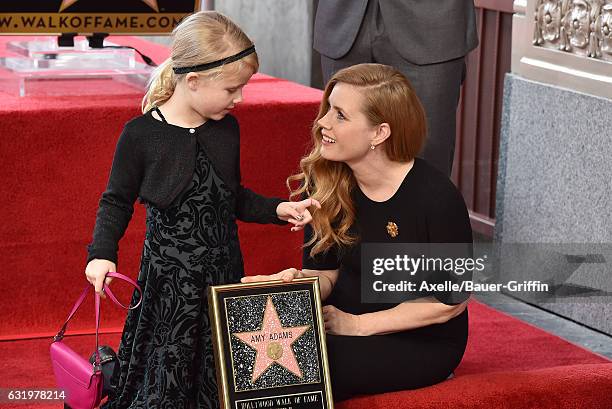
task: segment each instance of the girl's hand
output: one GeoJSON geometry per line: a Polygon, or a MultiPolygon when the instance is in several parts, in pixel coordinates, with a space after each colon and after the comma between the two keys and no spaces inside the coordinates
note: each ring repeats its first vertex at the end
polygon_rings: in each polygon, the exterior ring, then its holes
{"type": "Polygon", "coordinates": [[[281,280],[285,282],[289,282],[296,278],[300,278],[304,277],[303,273],[299,270],[294,268],[290,268],[277,273],[269,275],[246,276],[240,279],[242,283],[250,283],[255,282],[266,281],[281,280]]]}
{"type": "Polygon", "coordinates": [[[107,285],[111,283],[112,277],[105,278],[108,272],[116,272],[116,267],[115,263],[107,260],[99,259],[93,259],[87,264],[85,272],[86,277],[88,282],[94,285],[96,293],[100,294],[101,298],[106,298],[103,291],[103,284],[106,283],[107,285]]]}
{"type": "Polygon", "coordinates": [[[322,309],[325,327],[326,332],[333,335],[357,336],[361,336],[363,335],[361,331],[359,315],[355,315],[344,312],[331,305],[325,305],[322,309]]]}
{"type": "Polygon", "coordinates": [[[294,225],[291,229],[291,231],[297,231],[302,230],[304,226],[312,221],[312,216],[308,208],[313,206],[320,209],[321,207],[320,203],[316,200],[310,198],[297,202],[283,202],[278,205],[276,210],[278,218],[294,225]]]}

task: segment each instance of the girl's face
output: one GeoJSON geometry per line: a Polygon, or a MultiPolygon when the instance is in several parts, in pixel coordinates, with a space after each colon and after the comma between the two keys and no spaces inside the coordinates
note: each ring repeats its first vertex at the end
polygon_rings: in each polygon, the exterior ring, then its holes
{"type": "Polygon", "coordinates": [[[372,125],[362,111],[363,97],[360,91],[352,85],[337,82],[329,96],[328,101],[330,107],[327,113],[317,122],[321,129],[322,139],[321,154],[323,158],[334,161],[340,161],[349,164],[363,159],[371,150],[371,143],[376,139],[377,127],[372,125]]]}
{"type": "Polygon", "coordinates": [[[243,100],[242,95],[242,90],[253,74],[252,70],[248,68],[244,68],[235,75],[222,77],[217,79],[209,79],[199,76],[196,78],[187,78],[189,86],[191,99],[190,104],[192,108],[201,116],[207,119],[220,120],[232,109],[243,100]]]}

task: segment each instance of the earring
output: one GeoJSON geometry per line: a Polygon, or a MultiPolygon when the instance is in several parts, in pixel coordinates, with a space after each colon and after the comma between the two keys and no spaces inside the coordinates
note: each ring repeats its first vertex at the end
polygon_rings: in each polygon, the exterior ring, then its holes
{"type": "Polygon", "coordinates": [[[377,147],[375,145],[371,144],[370,148],[372,149],[370,150],[373,150],[377,147]]]}

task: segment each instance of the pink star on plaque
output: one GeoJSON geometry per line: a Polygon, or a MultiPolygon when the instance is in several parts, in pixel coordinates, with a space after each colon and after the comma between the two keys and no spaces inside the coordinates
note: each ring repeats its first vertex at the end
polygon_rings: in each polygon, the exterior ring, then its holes
{"type": "Polygon", "coordinates": [[[270,296],[268,296],[261,329],[262,330],[250,332],[234,333],[233,335],[247,345],[256,350],[256,355],[254,368],[252,376],[252,384],[273,364],[276,363],[282,366],[297,376],[301,378],[302,374],[291,345],[311,326],[287,327],[282,327],[278,314],[270,296]]]}

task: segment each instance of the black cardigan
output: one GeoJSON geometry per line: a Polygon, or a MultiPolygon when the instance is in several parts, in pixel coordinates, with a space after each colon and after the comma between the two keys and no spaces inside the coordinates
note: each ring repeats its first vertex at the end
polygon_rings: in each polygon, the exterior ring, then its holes
{"type": "Polygon", "coordinates": [[[118,141],[107,187],[100,200],[92,241],[88,247],[88,262],[93,259],[105,259],[117,263],[118,243],[125,231],[132,216],[134,203],[137,199],[160,208],[167,208],[185,188],[191,179],[195,169],[196,141],[205,149],[208,156],[226,184],[236,196],[236,218],[248,222],[286,224],[276,216],[276,208],[282,199],[263,197],[242,186],[240,182],[240,138],[238,121],[229,114],[219,121],[209,120],[197,128],[184,128],[159,121],[149,112],[127,122],[118,141]]]}

